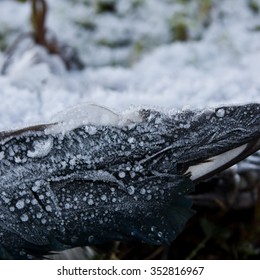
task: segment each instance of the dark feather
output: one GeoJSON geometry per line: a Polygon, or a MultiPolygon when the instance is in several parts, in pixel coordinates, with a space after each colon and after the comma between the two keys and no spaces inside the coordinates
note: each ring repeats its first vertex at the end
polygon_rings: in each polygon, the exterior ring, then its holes
{"type": "MultiPolygon", "coordinates": [[[[135,111],[135,119],[127,118],[115,124],[118,116],[114,114],[114,124],[91,123],[79,125],[69,129],[60,130],[60,123],[35,126],[15,131],[0,133],[0,253],[3,258],[39,258],[53,251],[59,251],[75,247],[102,243],[113,240],[138,240],[152,244],[170,243],[177,237],[192,214],[191,200],[186,197],[193,190],[192,173],[184,174],[192,166],[202,167],[211,162],[213,158],[224,153],[229,154],[228,160],[194,179],[195,183],[216,173],[239,161],[259,149],[260,129],[260,104],[250,104],[242,106],[221,107],[214,110],[176,112],[171,114],[148,109],[135,111]],[[232,154],[233,150],[243,145],[247,147],[241,152],[232,154]],[[220,115],[217,110],[222,110],[220,115]]],[[[70,124],[63,121],[61,128],[70,124]]]]}

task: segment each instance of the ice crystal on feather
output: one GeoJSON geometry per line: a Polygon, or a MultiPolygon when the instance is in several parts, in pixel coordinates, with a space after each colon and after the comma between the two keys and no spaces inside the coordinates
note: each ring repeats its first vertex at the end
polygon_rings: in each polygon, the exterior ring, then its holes
{"type": "MultiPolygon", "coordinates": [[[[91,110],[85,119],[83,112],[86,106],[72,111],[48,125],[2,134],[0,138],[0,153],[2,157],[0,164],[0,190],[6,194],[0,198],[1,232],[0,241],[11,254],[18,256],[21,248],[30,247],[42,254],[55,250],[114,240],[138,239],[153,244],[170,243],[181,230],[187,220],[192,215],[191,202],[184,196],[193,189],[192,176],[189,172],[190,165],[205,162],[209,158],[220,154],[231,148],[238,147],[259,138],[259,116],[260,108],[257,103],[243,106],[220,108],[213,110],[199,111],[161,112],[150,108],[133,110],[121,115],[115,114],[109,110],[91,105],[91,110]],[[17,157],[25,160],[16,162],[17,157]],[[223,115],[219,110],[226,110],[223,115]],[[101,114],[101,118],[93,118],[101,114]]],[[[259,140],[254,144],[251,148],[256,150],[260,145],[259,140]]],[[[239,153],[244,153],[244,149],[238,149],[239,153]]],[[[241,156],[233,152],[234,157],[241,156]]]]}

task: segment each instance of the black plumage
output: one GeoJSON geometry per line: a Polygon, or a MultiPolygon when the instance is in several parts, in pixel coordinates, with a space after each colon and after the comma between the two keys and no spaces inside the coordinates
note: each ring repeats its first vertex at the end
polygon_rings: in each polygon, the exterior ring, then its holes
{"type": "Polygon", "coordinates": [[[191,201],[187,196],[194,188],[194,184],[207,178],[241,160],[259,149],[260,145],[260,104],[249,104],[241,106],[229,106],[212,109],[162,112],[151,109],[139,109],[124,115],[117,115],[105,109],[95,108],[95,114],[101,118],[82,119],[77,117],[78,110],[68,114],[69,118],[49,124],[30,127],[19,130],[0,133],[0,253],[3,258],[30,258],[39,257],[54,251],[75,247],[101,243],[113,240],[131,240],[135,239],[152,244],[170,243],[180,233],[188,219],[192,216],[191,201]]]}

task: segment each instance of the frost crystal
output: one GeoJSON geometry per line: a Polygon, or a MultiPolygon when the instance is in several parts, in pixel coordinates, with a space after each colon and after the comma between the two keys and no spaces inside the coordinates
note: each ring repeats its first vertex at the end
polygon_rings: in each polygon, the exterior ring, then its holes
{"type": "Polygon", "coordinates": [[[225,115],[225,109],[223,108],[219,108],[221,109],[217,109],[216,112],[216,116],[219,118],[223,118],[225,115]]]}
{"type": "Polygon", "coordinates": [[[94,203],[93,199],[89,198],[91,199],[88,199],[87,203],[90,205],[93,205],[94,203]]]}
{"type": "Polygon", "coordinates": [[[27,214],[24,214],[20,217],[21,221],[25,222],[28,221],[29,218],[27,214]]]}
{"type": "MultiPolygon", "coordinates": [[[[210,174],[248,154],[249,149],[259,149],[259,105],[252,104],[244,106],[227,108],[223,107],[208,111],[186,111],[170,114],[150,109],[140,109],[136,115],[143,121],[131,123],[133,119],[125,119],[125,125],[101,125],[104,120],[97,125],[85,124],[64,133],[46,135],[46,126],[26,129],[3,138],[0,147],[0,153],[6,155],[0,162],[0,225],[0,244],[7,244],[8,250],[18,252],[23,248],[32,248],[41,252],[43,247],[51,250],[60,249],[81,245],[86,246],[96,242],[100,243],[118,239],[122,240],[137,239],[153,244],[173,240],[191,215],[190,204],[188,195],[193,189],[193,182],[210,174]],[[225,115],[225,122],[221,117],[225,115]],[[247,141],[253,144],[248,145],[247,141]]],[[[127,115],[114,117],[121,120],[127,115]]],[[[104,113],[103,118],[107,117],[112,113],[104,113]]]]}
{"type": "Polygon", "coordinates": [[[18,209],[22,209],[24,206],[25,205],[23,200],[19,200],[18,202],[17,200],[16,206],[18,209]]]}

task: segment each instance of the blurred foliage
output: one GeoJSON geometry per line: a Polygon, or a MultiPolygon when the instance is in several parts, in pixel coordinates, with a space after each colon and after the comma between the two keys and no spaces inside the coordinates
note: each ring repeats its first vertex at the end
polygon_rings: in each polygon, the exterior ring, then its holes
{"type": "Polygon", "coordinates": [[[208,27],[211,23],[211,14],[213,6],[213,0],[202,0],[194,1],[192,7],[191,1],[183,0],[178,0],[179,4],[180,2],[181,11],[175,12],[172,16],[169,21],[171,36],[172,41],[181,41],[194,40],[201,39],[203,35],[204,29],[208,27]]]}
{"type": "MultiPolygon", "coordinates": [[[[60,39],[70,42],[77,50],[84,65],[94,66],[109,65],[114,65],[129,66],[133,64],[145,54],[158,46],[180,41],[184,42],[202,39],[207,28],[209,28],[213,20],[219,20],[223,21],[228,14],[222,7],[222,2],[215,0],[163,0],[156,2],[156,0],[68,0],[61,5],[61,9],[56,9],[56,4],[52,6],[54,10],[48,12],[58,13],[56,29],[61,25],[60,20],[63,20],[66,26],[70,25],[69,32],[59,34],[60,39]],[[72,9],[71,13],[65,12],[66,7],[72,9]],[[68,38],[68,33],[76,35],[72,38],[68,38]],[[102,55],[95,55],[99,52],[102,55]],[[75,13],[72,11],[75,7],[75,13]]],[[[14,0],[18,2],[26,2],[31,5],[31,24],[35,37],[36,42],[42,45],[48,49],[50,53],[62,53],[61,48],[58,44],[57,40],[50,40],[46,34],[46,22],[47,10],[43,8],[47,1],[41,0],[14,0]]],[[[255,14],[259,14],[260,8],[259,0],[246,0],[243,6],[255,14]]],[[[7,35],[0,32],[1,36],[0,48],[6,46],[2,43],[7,35]]],[[[249,29],[253,31],[258,31],[258,27],[249,29]]]]}
{"type": "Polygon", "coordinates": [[[6,35],[5,37],[6,32],[1,30],[0,31],[0,50],[4,51],[8,46],[6,40],[6,35]]]}
{"type": "Polygon", "coordinates": [[[248,5],[248,6],[253,13],[258,14],[259,14],[260,10],[260,7],[257,1],[253,0],[249,0],[248,5]]]}
{"type": "Polygon", "coordinates": [[[115,1],[111,0],[110,1],[106,0],[100,0],[96,2],[96,12],[99,13],[107,13],[107,12],[111,13],[115,13],[116,11],[116,5],[115,1]]]}
{"type": "Polygon", "coordinates": [[[185,15],[181,13],[174,15],[174,16],[170,21],[170,27],[173,41],[187,41],[189,36],[188,25],[187,21],[186,23],[185,15]]]}
{"type": "Polygon", "coordinates": [[[94,22],[87,19],[82,20],[78,19],[80,20],[77,20],[74,22],[82,28],[88,31],[92,31],[91,32],[95,31],[97,27],[95,23],[94,22]]]}

